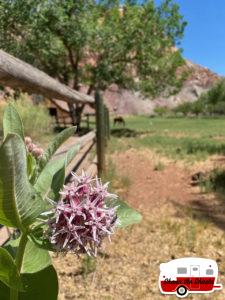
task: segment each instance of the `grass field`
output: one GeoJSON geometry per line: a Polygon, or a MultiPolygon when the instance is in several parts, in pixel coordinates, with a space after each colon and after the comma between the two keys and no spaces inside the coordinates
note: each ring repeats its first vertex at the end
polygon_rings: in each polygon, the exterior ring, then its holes
{"type": "Polygon", "coordinates": [[[159,153],[175,159],[198,160],[206,159],[209,155],[220,154],[225,154],[225,119],[221,118],[220,119],[188,118],[152,118],[141,116],[137,117],[126,117],[126,127],[112,127],[112,133],[114,137],[125,137],[128,139],[114,139],[112,142],[112,150],[115,150],[119,147],[127,148],[132,147],[143,147],[153,149],[159,153]]]}

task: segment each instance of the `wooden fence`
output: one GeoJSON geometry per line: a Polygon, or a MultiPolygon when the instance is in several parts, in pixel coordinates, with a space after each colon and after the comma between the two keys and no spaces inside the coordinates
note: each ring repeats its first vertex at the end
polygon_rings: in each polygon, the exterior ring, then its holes
{"type": "MultiPolygon", "coordinates": [[[[92,97],[78,92],[60,83],[43,72],[24,62],[0,50],[0,84],[8,86],[12,88],[19,88],[24,91],[32,93],[41,94],[50,99],[54,98],[65,101],[71,105],[78,103],[87,104],[94,106],[96,111],[95,116],[95,120],[96,128],[88,133],[81,137],[71,137],[67,142],[62,145],[53,158],[56,159],[71,147],[76,144],[80,144],[81,147],[79,152],[73,159],[66,170],[66,182],[70,181],[70,177],[71,171],[77,171],[83,168],[92,176],[96,175],[101,176],[105,170],[105,156],[107,144],[110,137],[110,127],[109,112],[103,101],[99,91],[96,92],[95,97],[92,97]],[[97,149],[93,149],[95,145],[97,149]]],[[[4,244],[9,238],[11,230],[0,225],[0,245],[4,244]]]]}

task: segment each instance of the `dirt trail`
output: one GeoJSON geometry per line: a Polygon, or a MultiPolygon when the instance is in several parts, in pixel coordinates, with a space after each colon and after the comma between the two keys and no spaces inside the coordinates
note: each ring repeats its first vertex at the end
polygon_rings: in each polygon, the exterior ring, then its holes
{"type": "Polygon", "coordinates": [[[155,154],[148,151],[138,151],[134,149],[130,149],[124,153],[117,154],[115,162],[117,167],[118,173],[121,175],[126,176],[130,179],[132,183],[126,196],[126,200],[136,207],[149,208],[162,205],[163,202],[175,200],[179,202],[187,201],[192,198],[192,193],[196,192],[196,188],[192,188],[190,184],[191,180],[191,171],[180,167],[179,165],[170,160],[163,158],[161,158],[155,154]],[[159,170],[156,170],[158,166],[159,170]]]}
{"type": "MultiPolygon", "coordinates": [[[[54,262],[59,273],[60,283],[60,300],[71,299],[94,300],[164,300],[165,296],[160,295],[158,287],[159,264],[178,257],[191,256],[209,257],[218,261],[221,275],[219,281],[225,284],[225,255],[223,249],[225,249],[224,219],[222,218],[225,213],[224,205],[211,195],[200,194],[200,188],[191,186],[191,173],[199,169],[195,166],[189,169],[182,164],[158,156],[148,151],[130,149],[126,152],[113,154],[112,159],[116,165],[118,176],[128,176],[131,182],[128,191],[117,191],[121,196],[134,207],[140,210],[143,215],[143,221],[139,224],[117,232],[110,243],[106,242],[98,258],[93,272],[85,275],[83,271],[85,267],[90,270],[91,266],[83,263],[72,254],[65,257],[54,258],[54,262]]],[[[225,299],[225,291],[205,295],[190,295],[188,299],[204,300],[208,299],[221,300],[225,299]]],[[[176,299],[175,295],[168,298],[168,300],[176,299]]]]}

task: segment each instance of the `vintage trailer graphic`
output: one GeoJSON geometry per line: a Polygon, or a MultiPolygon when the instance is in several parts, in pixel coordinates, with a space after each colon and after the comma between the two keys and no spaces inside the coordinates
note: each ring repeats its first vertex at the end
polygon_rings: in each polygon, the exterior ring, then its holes
{"type": "Polygon", "coordinates": [[[184,298],[190,293],[210,293],[222,289],[222,284],[217,283],[218,272],[218,268],[217,264],[214,260],[202,258],[195,258],[189,257],[187,258],[175,259],[169,262],[160,264],[159,288],[162,294],[176,294],[180,298],[184,298]]]}

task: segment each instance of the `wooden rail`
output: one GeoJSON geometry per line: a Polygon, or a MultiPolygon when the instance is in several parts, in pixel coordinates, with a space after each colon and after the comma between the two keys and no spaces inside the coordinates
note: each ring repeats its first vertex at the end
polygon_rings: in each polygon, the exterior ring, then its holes
{"type": "Polygon", "coordinates": [[[63,100],[71,104],[78,103],[85,103],[94,104],[94,98],[86,94],[80,93],[61,83],[49,76],[45,73],[15,57],[7,53],[0,49],[0,83],[4,85],[8,86],[12,88],[19,88],[30,93],[34,93],[41,94],[49,98],[53,98],[63,100]]]}

